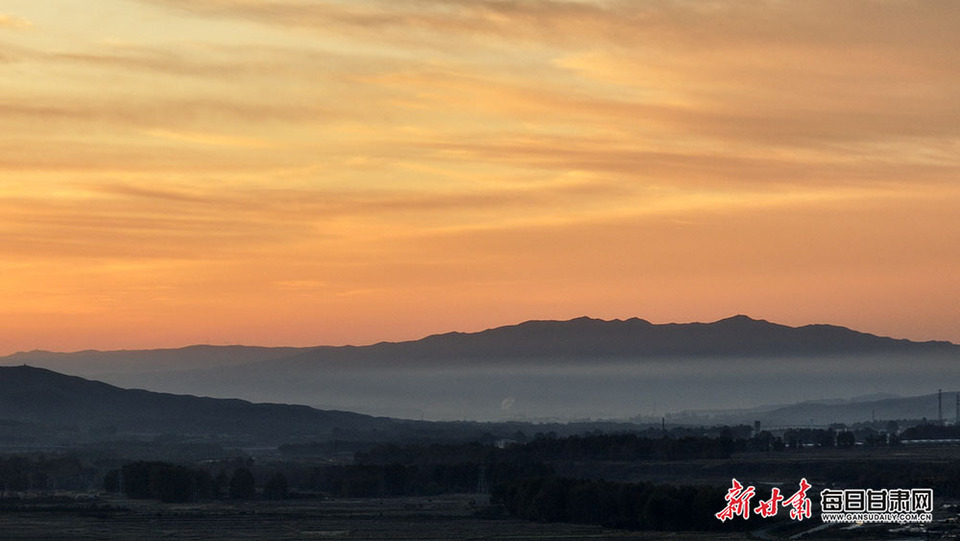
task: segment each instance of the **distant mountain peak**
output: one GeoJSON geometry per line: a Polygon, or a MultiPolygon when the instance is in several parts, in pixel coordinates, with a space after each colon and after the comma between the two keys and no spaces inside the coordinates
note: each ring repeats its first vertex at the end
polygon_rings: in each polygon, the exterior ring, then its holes
{"type": "Polygon", "coordinates": [[[727,322],[760,322],[767,323],[767,320],[756,319],[744,314],[739,314],[716,321],[716,323],[727,322]]]}
{"type": "Polygon", "coordinates": [[[770,322],[769,320],[754,318],[744,314],[738,314],[733,316],[728,317],[709,323],[709,325],[730,326],[747,326],[766,327],[770,326],[779,327],[786,327],[786,326],[770,322]]]}

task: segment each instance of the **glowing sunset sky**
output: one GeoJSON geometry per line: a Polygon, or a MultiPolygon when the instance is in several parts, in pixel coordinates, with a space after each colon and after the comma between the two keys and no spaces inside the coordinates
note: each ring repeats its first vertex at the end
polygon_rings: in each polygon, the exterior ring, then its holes
{"type": "Polygon", "coordinates": [[[534,319],[643,317],[655,322],[709,321],[740,313],[791,325],[824,322],[902,338],[960,340],[960,4],[946,1],[772,1],[344,0],[2,0],[0,15],[0,353],[39,348],[59,350],[171,347],[196,343],[282,345],[342,344],[418,338],[435,332],[473,330],[534,319]]]}

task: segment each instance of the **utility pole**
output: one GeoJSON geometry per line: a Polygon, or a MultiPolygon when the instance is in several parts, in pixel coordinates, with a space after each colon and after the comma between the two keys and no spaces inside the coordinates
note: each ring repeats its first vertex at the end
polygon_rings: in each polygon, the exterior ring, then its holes
{"type": "Polygon", "coordinates": [[[942,400],[942,389],[938,389],[938,421],[940,425],[943,425],[943,421],[942,400]]]}

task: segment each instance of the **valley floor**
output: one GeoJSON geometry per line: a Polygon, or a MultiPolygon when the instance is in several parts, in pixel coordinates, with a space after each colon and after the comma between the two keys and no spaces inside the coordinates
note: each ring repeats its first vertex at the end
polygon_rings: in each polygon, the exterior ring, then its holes
{"type": "Polygon", "coordinates": [[[745,534],[717,534],[641,532],[626,532],[581,525],[537,523],[506,518],[481,518],[475,515],[480,507],[475,495],[453,495],[431,498],[351,499],[272,502],[260,501],[245,503],[218,502],[178,505],[126,500],[102,500],[95,503],[43,503],[39,501],[1,512],[2,539],[31,540],[66,540],[89,539],[120,541],[242,539],[301,540],[309,539],[388,540],[583,540],[608,541],[629,539],[648,541],[691,539],[713,539],[744,540],[745,534]]]}

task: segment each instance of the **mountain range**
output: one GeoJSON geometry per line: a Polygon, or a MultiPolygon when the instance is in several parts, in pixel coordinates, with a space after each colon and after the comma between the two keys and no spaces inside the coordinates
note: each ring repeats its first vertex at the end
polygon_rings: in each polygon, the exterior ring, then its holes
{"type": "Polygon", "coordinates": [[[284,444],[294,444],[335,453],[338,447],[350,457],[351,450],[381,442],[438,442],[486,440],[510,437],[523,428],[533,434],[538,430],[555,432],[561,435],[577,434],[587,430],[631,430],[639,427],[628,423],[598,422],[586,428],[582,425],[530,425],[514,423],[477,423],[420,421],[378,417],[343,411],[321,410],[299,405],[255,403],[237,399],[222,399],[127,389],[45,369],[23,365],[0,368],[0,452],[15,450],[84,450],[97,456],[123,453],[125,457],[159,458],[170,457],[187,460],[232,457],[236,447],[271,453],[284,444]]]}
{"type": "MultiPolygon", "coordinates": [[[[341,442],[341,449],[377,441],[444,441],[512,436],[517,430],[531,434],[547,430],[572,434],[588,430],[620,431],[645,429],[641,424],[600,422],[562,425],[519,423],[457,423],[402,420],[283,404],[257,404],[235,399],[218,399],[127,389],[30,366],[0,367],[0,448],[40,449],[77,446],[130,452],[134,441],[149,442],[145,456],[168,453],[201,457],[229,456],[222,445],[262,448],[287,443],[341,442]]],[[[946,418],[950,417],[952,403],[960,404],[960,393],[949,392],[942,396],[932,395],[909,397],[868,396],[847,400],[828,400],[780,406],[768,406],[739,411],[687,412],[669,416],[669,423],[708,426],[750,424],[759,420],[765,428],[809,427],[831,424],[928,418],[932,420],[942,413],[942,398],[947,402],[946,418]]],[[[143,456],[143,448],[135,451],[143,456]]]]}
{"type": "Polygon", "coordinates": [[[653,419],[666,413],[701,408],[734,408],[881,392],[904,394],[930,392],[952,378],[960,382],[960,346],[945,342],[916,342],[877,336],[831,325],[785,326],[740,315],[711,323],[655,324],[637,318],[607,321],[583,317],[566,321],[533,321],[471,333],[451,332],[406,342],[385,342],[364,346],[322,346],[311,348],[257,348],[238,346],[199,346],[170,350],[59,353],[31,352],[0,358],[0,365],[30,364],[101,380],[121,386],[218,397],[237,397],[256,401],[294,403],[409,418],[503,420],[649,417],[653,419]]]}

